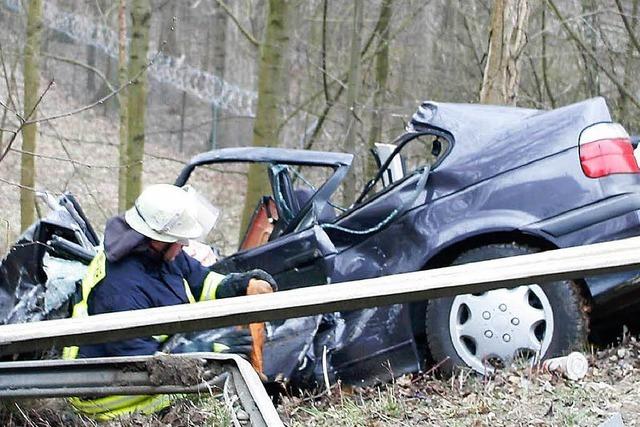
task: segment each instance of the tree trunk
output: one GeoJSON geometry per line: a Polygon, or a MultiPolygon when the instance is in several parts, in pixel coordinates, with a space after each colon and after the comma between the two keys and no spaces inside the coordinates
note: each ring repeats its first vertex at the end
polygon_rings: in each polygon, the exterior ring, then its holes
{"type": "MultiPolygon", "coordinates": [[[[127,174],[129,162],[128,155],[128,88],[124,87],[118,94],[119,106],[119,137],[120,141],[119,148],[119,153],[118,206],[120,213],[128,208],[127,199],[127,174]]],[[[119,0],[118,19],[118,37],[119,59],[118,82],[120,87],[124,86],[128,80],[127,67],[127,33],[126,10],[126,0],[119,0]]]]}
{"type": "Polygon", "coordinates": [[[544,2],[541,7],[541,45],[542,53],[541,51],[542,59],[541,57],[542,65],[542,78],[546,94],[551,106],[554,110],[556,107],[556,102],[554,97],[551,88],[548,77],[549,69],[549,60],[547,57],[547,38],[546,29],[547,31],[546,22],[546,10],[547,6],[544,2]]]}
{"type": "MultiPolygon", "coordinates": [[[[24,52],[24,113],[23,117],[27,120],[37,117],[36,109],[39,96],[39,86],[40,72],[39,68],[40,56],[40,47],[42,28],[42,0],[31,0],[28,7],[27,28],[27,37],[24,52]]],[[[35,123],[23,127],[22,134],[21,177],[20,183],[23,186],[20,191],[21,225],[22,232],[34,222],[35,202],[34,194],[32,190],[35,186],[36,173],[34,156],[30,153],[36,153],[37,127],[35,123]]]]}
{"type": "MultiPolygon", "coordinates": [[[[258,95],[252,145],[257,147],[264,146],[270,147],[278,145],[278,125],[281,119],[279,103],[284,96],[285,56],[289,40],[287,29],[288,5],[290,0],[269,0],[268,14],[265,32],[265,39],[261,46],[260,60],[258,70],[258,95]]],[[[265,179],[264,168],[256,164],[252,164],[249,168],[248,181],[240,231],[242,235],[247,226],[252,213],[260,196],[271,193],[267,180],[265,179]]]]}
{"type": "Polygon", "coordinates": [[[529,11],[528,0],[493,0],[489,36],[489,46],[480,97],[480,103],[516,105],[519,79],[519,59],[526,42],[526,29],[529,11]]]}
{"type": "MultiPolygon", "coordinates": [[[[217,1],[213,3],[215,12],[213,30],[213,74],[221,80],[225,77],[226,53],[226,40],[228,16],[217,1]]],[[[217,105],[211,104],[212,121],[212,125],[209,137],[209,149],[217,148],[220,137],[220,111],[217,105]]]]}
{"type": "MultiPolygon", "coordinates": [[[[347,86],[347,98],[346,102],[347,108],[344,125],[346,135],[344,145],[344,152],[356,154],[356,129],[358,113],[357,108],[357,101],[361,77],[360,72],[361,35],[363,27],[363,0],[354,0],[354,9],[353,24],[351,38],[350,61],[347,86]]],[[[343,193],[343,206],[349,206],[353,202],[356,196],[356,165],[354,164],[344,182],[343,193]]]]}
{"type": "Polygon", "coordinates": [[[126,185],[126,206],[132,206],[142,189],[143,158],[145,137],[145,118],[147,83],[146,71],[134,79],[147,64],[147,55],[149,43],[149,28],[151,13],[150,0],[133,0],[131,12],[131,38],[128,69],[129,80],[135,79],[129,88],[128,99],[128,134],[127,153],[128,163],[126,185]]]}
{"type": "MultiPolygon", "coordinates": [[[[631,33],[628,38],[626,50],[623,82],[623,86],[631,88],[632,82],[636,75],[633,68],[634,57],[633,56],[634,47],[631,33]]],[[[629,105],[629,97],[624,93],[620,93],[619,121],[626,126],[630,126],[629,105]]],[[[637,25],[637,19],[636,17],[638,12],[639,0],[633,0],[630,24],[631,31],[635,32],[637,25]]]]}
{"type": "MultiPolygon", "coordinates": [[[[376,142],[380,142],[383,128],[383,115],[380,110],[385,105],[389,70],[389,28],[392,15],[392,10],[393,0],[383,0],[379,19],[375,29],[378,45],[375,57],[375,84],[373,102],[371,116],[371,127],[368,144],[369,148],[374,148],[376,142]]],[[[367,168],[364,175],[367,179],[372,178],[373,173],[377,170],[377,166],[372,156],[367,156],[367,168]]]]}
{"type": "MultiPolygon", "coordinates": [[[[597,41],[598,36],[596,29],[598,24],[597,19],[600,4],[594,0],[582,0],[582,12],[584,17],[582,20],[582,31],[584,35],[585,43],[594,55],[598,56],[597,41]]],[[[588,97],[592,97],[599,96],[600,92],[600,83],[598,66],[593,59],[589,57],[586,53],[582,53],[584,64],[584,78],[585,92],[588,97]]]]}

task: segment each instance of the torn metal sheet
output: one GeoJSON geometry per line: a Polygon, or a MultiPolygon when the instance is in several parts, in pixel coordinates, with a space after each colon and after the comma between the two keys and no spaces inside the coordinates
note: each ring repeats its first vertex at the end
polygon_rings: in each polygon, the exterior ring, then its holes
{"type": "Polygon", "coordinates": [[[11,248],[0,264],[0,323],[4,324],[28,322],[69,316],[69,303],[76,290],[76,284],[83,276],[86,269],[87,259],[95,250],[93,243],[97,238],[79,206],[71,196],[62,196],[58,201],[52,200],[51,196],[45,195],[45,200],[51,209],[45,217],[35,223],[25,231],[11,248]],[[60,243],[73,250],[59,250],[60,243]]]}

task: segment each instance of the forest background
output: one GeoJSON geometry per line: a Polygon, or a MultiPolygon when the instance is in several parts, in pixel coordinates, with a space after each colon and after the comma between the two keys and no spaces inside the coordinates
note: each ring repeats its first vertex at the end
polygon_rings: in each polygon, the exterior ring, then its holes
{"type": "MultiPolygon", "coordinates": [[[[337,195],[346,206],[373,170],[368,151],[374,142],[391,142],[401,131],[421,101],[492,103],[547,110],[595,96],[604,96],[615,118],[632,133],[639,130],[640,86],[636,72],[640,59],[637,0],[126,0],[0,0],[0,254],[42,211],[34,192],[74,193],[99,230],[108,217],[130,206],[144,184],[173,181],[190,156],[209,149],[236,146],[271,146],[352,152],[358,156],[352,175],[337,195]]],[[[201,179],[225,214],[213,240],[224,249],[232,251],[258,196],[269,192],[258,168],[235,168],[212,171],[201,179]]]]}

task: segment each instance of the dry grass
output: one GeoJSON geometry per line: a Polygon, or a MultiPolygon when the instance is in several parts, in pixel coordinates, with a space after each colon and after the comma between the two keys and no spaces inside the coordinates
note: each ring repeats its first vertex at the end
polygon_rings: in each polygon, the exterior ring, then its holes
{"type": "Polygon", "coordinates": [[[446,426],[514,426],[525,425],[548,426],[581,426],[598,425],[616,413],[621,413],[626,426],[638,425],[640,414],[640,343],[633,337],[620,347],[596,352],[590,356],[591,370],[584,380],[574,382],[530,368],[520,368],[502,372],[492,377],[483,378],[466,371],[461,371],[454,377],[444,380],[422,375],[400,377],[394,383],[373,388],[348,390],[335,387],[333,397],[299,398],[286,398],[279,411],[289,426],[408,426],[423,425],[446,426]]]}
{"type": "MultiPolygon", "coordinates": [[[[325,393],[315,396],[283,398],[277,409],[287,426],[417,426],[597,426],[616,413],[620,413],[626,426],[640,425],[640,343],[637,338],[628,337],[621,346],[593,352],[589,357],[591,366],[588,374],[582,381],[572,381],[528,367],[513,368],[491,377],[480,377],[466,370],[447,380],[421,374],[403,376],[390,384],[367,388],[353,388],[334,386],[332,397],[327,397],[325,393]]],[[[148,417],[138,416],[126,417],[103,425],[108,427],[125,426],[155,427],[164,426],[192,427],[199,426],[230,426],[230,419],[223,404],[215,399],[183,400],[163,414],[148,417]]],[[[98,425],[93,421],[74,414],[62,398],[38,401],[4,402],[0,415],[0,424],[9,427],[25,426],[54,427],[62,426],[83,427],[98,425]]]]}

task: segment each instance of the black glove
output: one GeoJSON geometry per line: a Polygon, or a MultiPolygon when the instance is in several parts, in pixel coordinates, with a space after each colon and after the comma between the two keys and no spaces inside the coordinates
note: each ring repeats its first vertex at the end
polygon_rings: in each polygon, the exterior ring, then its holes
{"type": "Polygon", "coordinates": [[[212,351],[222,353],[229,353],[238,354],[246,358],[248,358],[252,350],[253,341],[249,330],[245,328],[234,328],[233,330],[216,340],[212,346],[212,351]]]}
{"type": "Polygon", "coordinates": [[[225,276],[216,288],[216,299],[240,296],[246,295],[250,279],[256,279],[263,280],[270,284],[273,290],[276,291],[277,287],[276,282],[270,274],[260,269],[257,269],[242,273],[232,273],[225,276]]]}

